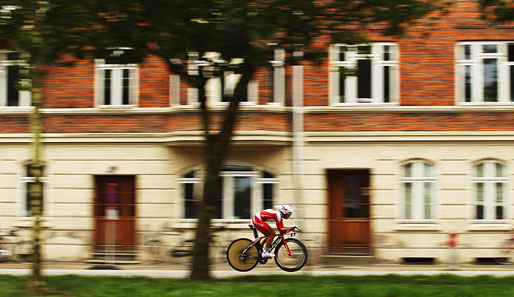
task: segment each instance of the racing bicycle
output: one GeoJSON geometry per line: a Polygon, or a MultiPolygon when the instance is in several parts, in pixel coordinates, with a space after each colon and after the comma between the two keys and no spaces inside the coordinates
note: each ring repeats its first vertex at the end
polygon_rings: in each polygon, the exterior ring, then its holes
{"type": "MultiPolygon", "coordinates": [[[[290,272],[298,271],[306,264],[308,256],[308,252],[306,247],[299,239],[293,238],[297,232],[301,232],[300,228],[294,227],[291,230],[283,231],[276,237],[271,245],[269,250],[275,252],[275,261],[278,267],[285,271],[290,272]],[[291,235],[287,239],[285,235],[291,235]]],[[[248,225],[253,232],[255,238],[253,241],[246,238],[240,238],[233,241],[229,246],[226,253],[227,260],[231,267],[237,271],[246,272],[252,270],[258,264],[266,264],[268,260],[261,257],[263,249],[260,241],[266,237],[264,236],[259,237],[256,229],[252,224],[248,225]]]]}

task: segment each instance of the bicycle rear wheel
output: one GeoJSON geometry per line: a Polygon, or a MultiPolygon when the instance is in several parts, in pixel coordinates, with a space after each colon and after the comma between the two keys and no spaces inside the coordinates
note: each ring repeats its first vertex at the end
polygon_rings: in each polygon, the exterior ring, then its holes
{"type": "Polygon", "coordinates": [[[238,271],[244,272],[252,270],[257,264],[258,255],[258,251],[255,245],[250,248],[243,255],[243,251],[250,245],[252,241],[248,239],[244,238],[240,238],[233,241],[229,246],[226,253],[228,263],[229,263],[232,268],[238,271]]]}
{"type": "Polygon", "coordinates": [[[296,239],[292,238],[287,238],[286,242],[292,255],[289,255],[286,247],[285,247],[283,242],[280,243],[275,250],[275,261],[278,266],[283,270],[288,272],[292,272],[300,270],[307,262],[308,254],[307,248],[305,246],[302,242],[296,239]]]}

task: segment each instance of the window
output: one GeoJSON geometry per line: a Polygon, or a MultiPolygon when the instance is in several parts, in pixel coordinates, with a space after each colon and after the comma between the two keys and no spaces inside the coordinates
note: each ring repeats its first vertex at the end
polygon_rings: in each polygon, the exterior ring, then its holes
{"type": "MultiPolygon", "coordinates": [[[[24,165],[24,175],[21,179],[22,201],[22,216],[27,217],[32,217],[31,210],[31,202],[30,191],[31,187],[40,186],[43,193],[42,204],[42,211],[44,214],[45,208],[46,184],[49,180],[45,177],[41,177],[39,185],[35,184],[35,178],[29,169],[29,164],[24,165]]],[[[43,169],[44,172],[44,166],[43,169]]]]}
{"type": "MultiPolygon", "coordinates": [[[[103,107],[127,107],[137,105],[138,97],[138,64],[128,64],[121,59],[117,59],[115,58],[101,59],[96,60],[95,81],[95,96],[97,105],[103,107]]],[[[119,55],[123,55],[123,51],[119,55]]]]}
{"type": "Polygon", "coordinates": [[[457,84],[457,95],[458,101],[462,103],[489,104],[499,104],[514,103],[514,42],[462,42],[457,45],[457,76],[456,80],[457,84]]]}
{"type": "Polygon", "coordinates": [[[434,187],[435,181],[434,166],[425,161],[423,161],[412,161],[403,165],[402,170],[401,185],[403,201],[402,214],[402,218],[408,220],[430,220],[434,218],[434,187]]]}
{"type": "Polygon", "coordinates": [[[330,92],[331,104],[335,105],[350,104],[366,104],[373,103],[377,104],[398,102],[399,94],[398,46],[393,43],[375,43],[368,45],[333,45],[330,49],[330,92]]]}
{"type": "Polygon", "coordinates": [[[30,91],[19,91],[18,85],[20,78],[20,66],[24,63],[20,57],[20,53],[14,52],[0,52],[0,107],[9,106],[30,106],[30,91]]]}
{"type": "MultiPolygon", "coordinates": [[[[207,82],[205,87],[207,100],[212,103],[219,104],[224,104],[228,103],[228,97],[224,97],[223,95],[232,94],[240,79],[241,75],[237,74],[233,71],[224,71],[221,76],[211,77],[207,82]]],[[[193,52],[189,54],[188,71],[188,75],[199,75],[200,66],[207,66],[206,71],[206,75],[211,70],[207,69],[210,67],[209,61],[219,63],[228,63],[223,61],[218,53],[206,53],[203,59],[206,59],[206,61],[200,59],[198,53],[193,52]]],[[[247,97],[240,102],[244,105],[256,104],[258,96],[258,85],[257,81],[249,81],[247,88],[247,97]]],[[[198,104],[199,97],[197,88],[187,88],[187,105],[193,105],[198,104]]],[[[237,65],[241,59],[235,59],[230,63],[237,65]]]]}
{"type": "MultiPolygon", "coordinates": [[[[226,164],[220,175],[219,181],[220,191],[218,194],[218,201],[215,219],[250,219],[257,212],[263,209],[272,208],[273,204],[275,187],[277,181],[273,174],[266,171],[259,171],[249,166],[238,164],[226,164]]],[[[202,181],[200,177],[203,173],[199,170],[193,170],[183,175],[179,182],[181,183],[183,202],[183,217],[189,219],[197,218],[197,206],[202,194],[202,181]]]]}
{"type": "Polygon", "coordinates": [[[505,211],[507,187],[507,178],[504,165],[496,161],[484,161],[474,165],[473,176],[473,193],[475,220],[500,220],[505,219],[505,211]]]}

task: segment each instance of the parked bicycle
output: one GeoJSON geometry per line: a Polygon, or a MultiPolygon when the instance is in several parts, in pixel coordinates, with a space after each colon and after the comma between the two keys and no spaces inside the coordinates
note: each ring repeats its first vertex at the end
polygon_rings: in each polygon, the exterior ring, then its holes
{"type": "Polygon", "coordinates": [[[28,263],[32,262],[32,241],[24,240],[18,235],[17,230],[11,230],[6,233],[1,235],[0,236],[0,262],[9,262],[24,263],[28,263]]]}
{"type": "Polygon", "coordinates": [[[511,237],[503,242],[501,246],[501,252],[500,256],[495,258],[495,261],[499,264],[505,265],[509,265],[513,263],[510,262],[511,253],[514,252],[514,233],[512,233],[511,237]]]}
{"type": "MultiPolygon", "coordinates": [[[[285,271],[290,272],[298,271],[306,264],[308,256],[308,252],[306,247],[300,240],[293,238],[297,232],[301,232],[300,228],[294,227],[290,230],[281,232],[274,240],[269,250],[274,250],[275,256],[275,261],[278,267],[285,271]],[[292,237],[285,238],[287,233],[292,237]]],[[[229,246],[226,253],[228,263],[234,269],[243,272],[251,271],[258,264],[266,264],[268,260],[261,257],[263,249],[260,241],[266,237],[264,236],[259,237],[256,228],[252,225],[248,225],[253,232],[255,238],[253,241],[246,238],[240,238],[233,241],[229,246]]]]}
{"type": "MultiPolygon", "coordinates": [[[[184,239],[174,247],[170,250],[170,256],[174,258],[179,258],[192,256],[193,254],[194,244],[195,240],[193,239],[184,239]]],[[[212,249],[216,249],[216,245],[217,237],[219,237],[218,232],[226,231],[226,228],[224,226],[220,226],[212,229],[211,238],[210,240],[212,249]]]]}

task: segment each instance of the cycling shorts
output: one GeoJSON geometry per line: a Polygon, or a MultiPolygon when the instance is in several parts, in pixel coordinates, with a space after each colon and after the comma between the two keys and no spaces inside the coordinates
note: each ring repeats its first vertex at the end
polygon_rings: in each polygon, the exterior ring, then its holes
{"type": "Polygon", "coordinates": [[[270,228],[269,224],[268,224],[260,219],[256,216],[255,215],[252,219],[252,222],[253,226],[263,234],[270,228]]]}

